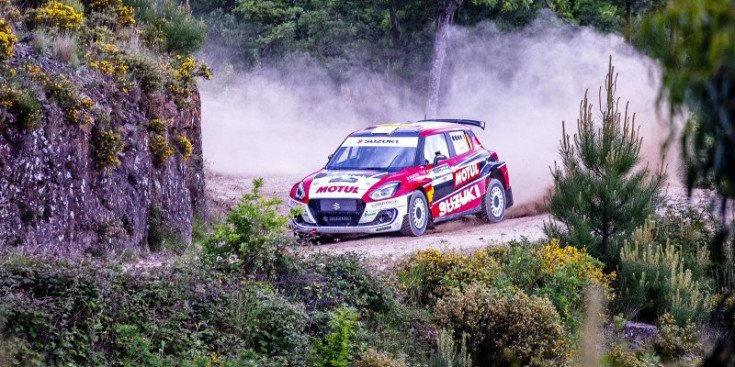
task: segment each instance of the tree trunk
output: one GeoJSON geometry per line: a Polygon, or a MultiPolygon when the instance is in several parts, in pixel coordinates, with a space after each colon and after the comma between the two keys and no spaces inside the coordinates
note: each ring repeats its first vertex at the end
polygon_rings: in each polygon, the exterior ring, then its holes
{"type": "Polygon", "coordinates": [[[401,34],[400,26],[398,22],[397,15],[397,9],[396,0],[390,0],[389,13],[391,30],[392,40],[394,46],[398,46],[400,42],[401,34]]]}
{"type": "Polygon", "coordinates": [[[436,118],[438,105],[442,71],[446,55],[449,27],[453,20],[454,15],[464,0],[450,0],[439,14],[436,23],[436,31],[431,72],[429,78],[428,92],[425,112],[427,118],[436,118]]]}

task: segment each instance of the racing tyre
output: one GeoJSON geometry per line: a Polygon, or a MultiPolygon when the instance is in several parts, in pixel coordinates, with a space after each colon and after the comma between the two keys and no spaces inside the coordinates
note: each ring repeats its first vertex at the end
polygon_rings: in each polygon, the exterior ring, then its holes
{"type": "Polygon", "coordinates": [[[421,236],[425,231],[429,222],[430,215],[427,200],[424,194],[420,191],[414,191],[412,195],[410,196],[408,206],[408,213],[404,218],[402,226],[400,231],[402,235],[411,236],[421,236]]]}
{"type": "Polygon", "coordinates": [[[486,222],[495,223],[502,221],[504,217],[506,206],[505,189],[498,179],[490,179],[486,193],[481,205],[481,210],[477,217],[486,222]]]}

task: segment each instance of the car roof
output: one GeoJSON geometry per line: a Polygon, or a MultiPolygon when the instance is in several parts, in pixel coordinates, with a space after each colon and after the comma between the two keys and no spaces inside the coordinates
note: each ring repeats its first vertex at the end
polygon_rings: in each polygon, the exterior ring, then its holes
{"type": "Polygon", "coordinates": [[[357,137],[378,136],[410,137],[430,135],[436,133],[463,130],[470,130],[467,126],[458,124],[439,121],[429,121],[391,123],[371,126],[354,132],[349,136],[357,137]]]}

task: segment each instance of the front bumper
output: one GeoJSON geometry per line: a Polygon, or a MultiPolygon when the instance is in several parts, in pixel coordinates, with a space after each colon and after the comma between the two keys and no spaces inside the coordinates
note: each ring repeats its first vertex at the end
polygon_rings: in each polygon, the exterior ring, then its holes
{"type": "Polygon", "coordinates": [[[377,202],[367,203],[361,218],[357,225],[344,226],[335,226],[321,225],[317,224],[316,218],[309,208],[308,204],[299,202],[292,199],[288,201],[289,208],[297,208],[302,213],[299,217],[292,219],[290,225],[293,230],[297,232],[311,234],[360,234],[383,233],[398,231],[400,230],[407,211],[408,195],[390,199],[377,202]],[[379,223],[373,223],[373,219],[380,213],[385,211],[393,211],[394,213],[390,221],[379,223]]]}

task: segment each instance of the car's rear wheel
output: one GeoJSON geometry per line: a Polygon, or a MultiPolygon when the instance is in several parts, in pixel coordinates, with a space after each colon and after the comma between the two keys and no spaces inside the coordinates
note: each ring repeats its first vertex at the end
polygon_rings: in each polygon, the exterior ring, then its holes
{"type": "Polygon", "coordinates": [[[493,178],[489,181],[487,190],[483,202],[482,200],[481,210],[478,215],[481,220],[492,223],[496,223],[503,220],[505,213],[506,206],[505,189],[499,180],[493,178]]]}
{"type": "Polygon", "coordinates": [[[401,230],[400,229],[401,234],[408,236],[421,236],[425,231],[429,222],[430,216],[427,200],[425,195],[420,191],[414,191],[409,199],[408,208],[408,213],[404,218],[401,230]]]}

